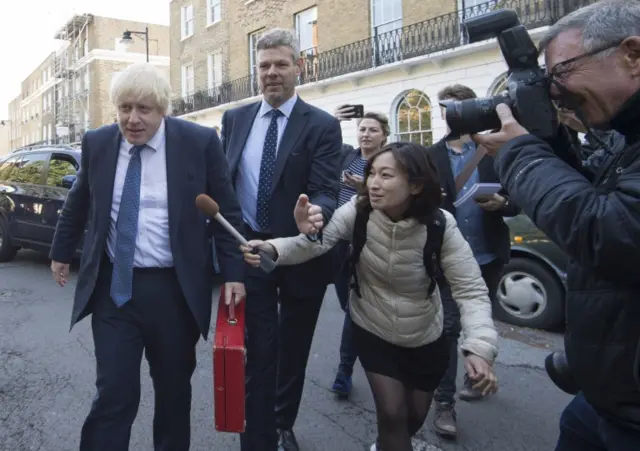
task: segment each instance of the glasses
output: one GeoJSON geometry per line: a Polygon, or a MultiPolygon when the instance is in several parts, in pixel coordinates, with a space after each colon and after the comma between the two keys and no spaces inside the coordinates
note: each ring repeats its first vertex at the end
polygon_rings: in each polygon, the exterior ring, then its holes
{"type": "Polygon", "coordinates": [[[609,44],[605,46],[600,47],[593,50],[568,59],[560,62],[555,65],[548,73],[550,79],[559,79],[566,78],[564,77],[574,69],[568,66],[570,66],[575,63],[586,58],[594,56],[598,54],[619,46],[623,42],[620,41],[613,44],[609,44]]]}

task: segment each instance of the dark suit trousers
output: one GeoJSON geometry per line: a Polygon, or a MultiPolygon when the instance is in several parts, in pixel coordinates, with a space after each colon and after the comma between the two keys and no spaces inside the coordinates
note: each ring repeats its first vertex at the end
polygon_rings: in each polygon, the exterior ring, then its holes
{"type": "Polygon", "coordinates": [[[125,451],[129,449],[131,428],[138,411],[141,390],[140,373],[142,354],[144,350],[149,365],[155,393],[155,411],[153,423],[154,450],[159,451],[188,451],[190,443],[191,377],[196,366],[195,346],[199,337],[199,329],[186,303],[174,270],[170,268],[134,269],[132,299],[121,308],[117,308],[109,294],[111,281],[112,265],[105,256],[102,262],[92,300],[92,327],[95,349],[97,378],[96,383],[97,393],[83,427],[80,447],[80,451],[125,451]]]}
{"type": "Polygon", "coordinates": [[[353,339],[352,324],[348,302],[350,291],[350,277],[351,273],[348,261],[350,241],[342,240],[334,249],[336,257],[336,267],[339,268],[336,273],[334,279],[334,284],[337,296],[341,307],[345,313],[345,317],[342,331],[339,351],[340,355],[340,362],[339,371],[348,376],[352,375],[354,366],[357,360],[357,353],[353,339]]]}
{"type": "MultiPolygon", "coordinates": [[[[443,307],[444,325],[444,330],[443,334],[447,338],[450,348],[450,353],[449,366],[434,395],[435,400],[440,403],[455,404],[456,382],[458,366],[458,339],[461,331],[460,314],[458,307],[452,296],[450,288],[445,281],[439,282],[439,285],[443,307]]],[[[500,280],[502,276],[504,265],[497,259],[485,265],[480,266],[482,276],[488,289],[491,302],[495,302],[495,298],[500,280]]],[[[465,382],[468,380],[465,372],[465,382]]]]}
{"type": "MultiPolygon", "coordinates": [[[[307,362],[318,317],[324,295],[324,289],[303,298],[288,292],[287,285],[282,283],[287,268],[277,268],[272,274],[266,274],[260,268],[247,267],[245,274],[246,299],[247,359],[246,374],[246,431],[241,436],[241,451],[277,451],[277,429],[292,429],[298,413],[303,390],[307,362]]],[[[271,237],[253,232],[247,227],[247,239],[267,239],[271,237]]]]}

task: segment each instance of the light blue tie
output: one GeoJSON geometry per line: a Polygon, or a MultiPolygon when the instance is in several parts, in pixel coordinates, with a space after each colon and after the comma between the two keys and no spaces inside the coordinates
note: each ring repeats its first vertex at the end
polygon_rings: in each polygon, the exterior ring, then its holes
{"type": "Polygon", "coordinates": [[[124,182],[116,227],[116,242],[114,254],[113,270],[110,294],[117,307],[121,307],[131,299],[132,293],[133,265],[138,226],[141,180],[141,162],[140,151],[147,146],[134,146],[131,150],[131,157],[124,182]]]}

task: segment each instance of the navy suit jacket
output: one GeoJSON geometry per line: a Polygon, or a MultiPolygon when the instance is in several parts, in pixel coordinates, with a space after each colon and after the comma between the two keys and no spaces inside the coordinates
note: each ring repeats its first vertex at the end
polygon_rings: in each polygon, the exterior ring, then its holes
{"type": "MultiPolygon", "coordinates": [[[[218,202],[221,214],[242,233],[243,225],[241,211],[231,182],[227,163],[215,130],[169,116],[165,120],[167,179],[170,243],[178,280],[189,307],[200,328],[202,335],[206,338],[209,327],[212,307],[213,265],[210,235],[214,234],[222,274],[225,282],[244,282],[244,267],[242,256],[234,239],[214,220],[209,228],[205,216],[195,207],[195,197],[204,192],[218,202]]],[[[92,312],[91,299],[106,248],[116,167],[122,136],[116,123],[86,132],[82,142],[81,166],[74,184],[68,195],[58,221],[50,254],[52,260],[65,263],[71,262],[77,245],[87,226],[72,313],[71,327],[92,312]]]]}
{"type": "MultiPolygon", "coordinates": [[[[269,218],[270,230],[274,237],[287,237],[299,235],[293,213],[299,194],[308,194],[311,203],[322,207],[324,223],[328,223],[336,208],[340,185],[342,136],[339,122],[330,114],[310,105],[298,98],[291,113],[278,150],[269,203],[269,218]]],[[[261,102],[257,102],[226,111],[222,118],[222,145],[228,161],[234,186],[243,150],[255,119],[260,108],[261,102]]],[[[323,289],[332,277],[326,269],[331,260],[325,255],[300,265],[278,268],[281,273],[285,272],[284,283],[290,285],[296,294],[305,295],[308,289],[323,289]]]]}

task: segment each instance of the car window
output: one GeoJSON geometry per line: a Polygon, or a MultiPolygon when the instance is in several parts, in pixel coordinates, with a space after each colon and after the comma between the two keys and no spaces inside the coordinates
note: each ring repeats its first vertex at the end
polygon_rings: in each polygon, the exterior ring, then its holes
{"type": "Polygon", "coordinates": [[[77,171],[76,167],[77,165],[72,156],[61,154],[53,154],[50,161],[46,181],[46,185],[59,187],[62,186],[62,180],[64,176],[72,175],[76,175],[77,171]]]}
{"type": "Polygon", "coordinates": [[[0,181],[7,181],[10,175],[16,166],[20,156],[15,156],[6,159],[0,166],[0,181]]]}
{"type": "Polygon", "coordinates": [[[49,155],[45,153],[35,153],[33,154],[24,154],[20,161],[10,174],[7,180],[16,183],[37,184],[41,183],[41,180],[45,164],[49,155]]]}

